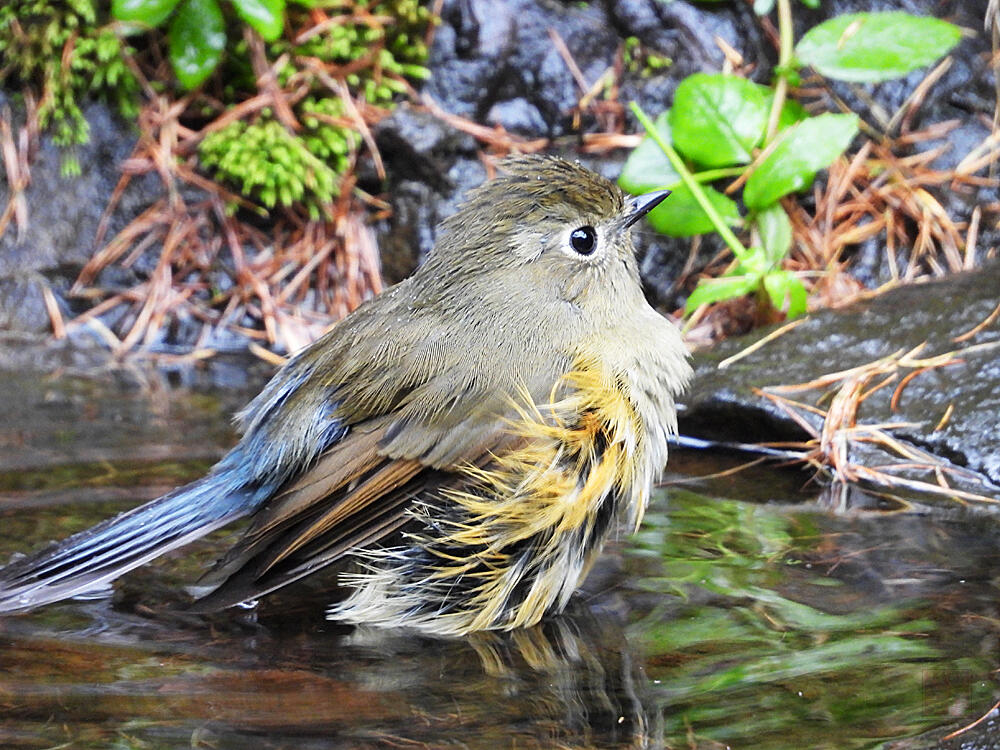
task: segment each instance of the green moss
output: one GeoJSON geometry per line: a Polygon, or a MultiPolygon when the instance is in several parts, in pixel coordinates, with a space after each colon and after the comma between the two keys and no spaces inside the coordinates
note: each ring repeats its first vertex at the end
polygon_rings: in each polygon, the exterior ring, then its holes
{"type": "MultiPolygon", "coordinates": [[[[97,96],[112,102],[125,116],[134,116],[137,111],[138,83],[123,58],[123,51],[132,52],[107,24],[107,7],[98,6],[91,0],[5,0],[0,6],[0,81],[10,87],[10,82],[33,91],[38,104],[39,125],[52,133],[55,144],[66,147],[88,143],[89,127],[78,104],[88,96],[97,96]]],[[[79,173],[79,166],[70,153],[63,160],[63,174],[79,173]]]]}
{"type": "Polygon", "coordinates": [[[299,108],[302,115],[303,132],[299,136],[312,154],[324,160],[338,173],[344,172],[348,165],[350,152],[357,147],[359,139],[355,131],[345,127],[336,121],[345,119],[344,104],[339,98],[319,98],[309,97],[302,102],[299,108]]]}
{"type": "MultiPolygon", "coordinates": [[[[279,80],[284,84],[293,76],[302,74],[297,60],[312,59],[324,64],[340,67],[357,67],[344,77],[351,89],[371,105],[389,105],[394,96],[406,90],[401,78],[425,79],[430,73],[423,65],[427,58],[427,49],[422,37],[432,19],[426,5],[414,0],[394,0],[375,4],[368,9],[374,19],[392,19],[385,23],[367,23],[357,20],[336,24],[299,44],[283,39],[270,45],[269,54],[273,60],[287,54],[289,59],[279,72],[279,80]]],[[[303,10],[290,5],[289,14],[292,27],[307,27],[303,10]]],[[[339,8],[327,8],[329,15],[336,15],[339,8]]],[[[342,11],[350,14],[349,7],[342,11]]]]}
{"type": "Polygon", "coordinates": [[[625,39],[623,50],[623,62],[626,71],[633,74],[638,74],[642,77],[647,77],[655,74],[672,65],[671,58],[656,54],[650,50],[636,37],[632,36],[625,39]]]}
{"type": "MultiPolygon", "coordinates": [[[[239,189],[268,208],[302,205],[313,218],[329,211],[340,175],[347,169],[360,140],[341,99],[329,88],[329,80],[317,75],[316,68],[351,68],[343,78],[353,95],[375,106],[391,107],[398,95],[406,90],[404,79],[423,79],[429,74],[424,65],[428,53],[422,38],[432,18],[426,4],[411,0],[393,0],[370,5],[368,11],[373,18],[393,19],[386,23],[351,20],[336,24],[298,44],[285,37],[268,45],[268,59],[285,61],[277,69],[278,84],[292,88],[306,84],[310,93],[291,107],[303,130],[293,134],[269,114],[250,124],[236,123],[206,138],[199,147],[200,163],[222,181],[239,189]],[[314,69],[303,61],[314,61],[314,69]]],[[[244,40],[237,41],[223,71],[227,97],[235,101],[256,88],[244,40]]],[[[306,30],[311,24],[305,8],[288,5],[289,28],[306,30]]],[[[326,6],[328,16],[351,15],[351,7],[326,6]]],[[[363,16],[357,8],[352,18],[359,19],[363,16]]]]}
{"type": "Polygon", "coordinates": [[[332,167],[312,153],[303,139],[291,134],[281,123],[266,116],[253,124],[237,121],[205,138],[201,144],[200,153],[203,165],[213,169],[221,176],[239,185],[244,194],[257,200],[269,209],[277,205],[289,206],[301,203],[313,218],[319,218],[325,206],[329,205],[337,194],[338,174],[332,167]]]}

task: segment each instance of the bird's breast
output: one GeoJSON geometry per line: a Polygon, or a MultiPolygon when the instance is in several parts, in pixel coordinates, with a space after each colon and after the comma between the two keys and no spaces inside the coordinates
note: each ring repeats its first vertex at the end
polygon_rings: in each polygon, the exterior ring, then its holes
{"type": "Polygon", "coordinates": [[[507,448],[459,471],[457,483],[413,506],[406,549],[396,548],[370,554],[367,571],[351,580],[357,591],[336,613],[339,619],[395,622],[441,634],[457,634],[484,629],[508,629],[533,625],[547,614],[561,611],[588,571],[609,532],[623,515],[633,521],[641,514],[649,492],[647,428],[630,397],[623,374],[606,371],[595,362],[581,359],[553,388],[551,398],[536,404],[521,397],[509,422],[507,448]]]}

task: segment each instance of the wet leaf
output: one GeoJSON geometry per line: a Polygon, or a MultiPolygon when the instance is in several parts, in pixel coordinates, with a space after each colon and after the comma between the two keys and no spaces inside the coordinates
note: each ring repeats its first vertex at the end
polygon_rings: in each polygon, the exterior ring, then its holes
{"type": "Polygon", "coordinates": [[[757,225],[769,267],[774,267],[786,256],[791,247],[792,239],[792,227],[787,214],[780,204],[775,203],[759,212],[756,218],[757,225]]]}
{"type": "Polygon", "coordinates": [[[226,41],[223,17],[216,0],[187,0],[178,9],[171,22],[169,33],[169,47],[170,59],[176,75],[181,84],[189,89],[197,87],[211,74],[220,60],[226,41]]]}
{"type": "Polygon", "coordinates": [[[744,201],[749,208],[760,209],[770,205],[786,194],[809,187],[818,171],[827,167],[845,150],[858,131],[857,117],[853,115],[825,114],[804,121],[789,129],[772,152],[758,167],[747,181],[744,191],[744,201]]]}
{"type": "Polygon", "coordinates": [[[669,118],[675,144],[679,151],[698,164],[708,167],[718,167],[751,162],[753,148],[759,144],[763,137],[768,115],[768,103],[759,85],[745,79],[727,75],[695,74],[687,78],[678,86],[669,118]]]}
{"type": "MultiPolygon", "coordinates": [[[[653,139],[647,136],[631,153],[625,163],[618,181],[620,186],[630,194],[639,195],[658,188],[675,185],[680,182],[680,177],[670,163],[666,155],[653,139]]],[[[657,131],[667,142],[671,142],[671,134],[668,122],[669,111],[665,111],[656,118],[655,123],[657,131]]]]}
{"type": "Polygon", "coordinates": [[[137,22],[153,27],[160,25],[170,14],[178,4],[179,0],[112,0],[112,14],[118,21],[137,22]]]}
{"type": "Polygon", "coordinates": [[[787,318],[795,318],[805,313],[807,309],[807,291],[801,281],[787,270],[780,270],[767,274],[763,279],[764,288],[767,292],[772,305],[777,310],[785,310],[787,302],[787,318]]]}
{"type": "Polygon", "coordinates": [[[755,274],[736,276],[726,276],[714,279],[703,279],[688,298],[685,307],[685,314],[689,314],[702,305],[742,296],[755,290],[759,282],[759,277],[755,274]]]}
{"type": "Polygon", "coordinates": [[[914,16],[900,11],[844,14],[823,22],[806,32],[796,47],[796,56],[801,63],[812,67],[822,75],[839,80],[855,82],[877,82],[901,77],[912,71],[930,64],[951,50],[959,41],[961,33],[957,26],[935,18],[914,16]]]}
{"type": "MultiPolygon", "coordinates": [[[[669,236],[683,237],[712,232],[715,227],[690,190],[684,183],[679,181],[675,184],[665,186],[673,192],[669,198],[658,205],[648,216],[649,224],[658,231],[669,236]]],[[[738,224],[741,219],[737,205],[734,201],[718,191],[708,186],[701,187],[710,202],[725,223],[732,226],[738,224]]]]}
{"type": "Polygon", "coordinates": [[[275,41],[282,33],[284,20],[285,0],[233,0],[235,9],[242,19],[259,33],[265,41],[275,41]]]}

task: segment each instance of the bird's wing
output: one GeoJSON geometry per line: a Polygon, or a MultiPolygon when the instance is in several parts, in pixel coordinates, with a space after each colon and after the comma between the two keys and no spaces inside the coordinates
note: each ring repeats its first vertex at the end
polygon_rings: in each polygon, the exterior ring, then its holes
{"type": "Polygon", "coordinates": [[[292,361],[245,413],[246,441],[258,449],[251,454],[273,456],[273,464],[298,468],[255,515],[245,535],[208,575],[203,583],[218,587],[204,598],[198,608],[211,609],[232,605],[271,591],[332,563],[350,551],[375,542],[404,524],[412,502],[438,496],[445,486],[457,487],[470,480],[460,467],[484,462],[510,441],[510,418],[516,413],[515,402],[544,400],[565,363],[553,352],[531,358],[532,366],[523,368],[524,358],[498,345],[493,367],[475,367],[466,361],[475,347],[433,312],[425,313],[422,326],[385,327],[384,319],[395,320],[409,309],[405,282],[342,322],[328,337],[292,361]],[[315,436],[327,434],[329,425],[343,425],[334,442],[318,447],[315,436]]]}
{"type": "MultiPolygon", "coordinates": [[[[194,604],[195,611],[212,611],[253,599],[302,578],[341,559],[345,554],[373,543],[402,526],[408,519],[407,509],[415,502],[439,500],[443,488],[459,489],[472,480],[459,468],[435,468],[418,459],[387,456],[385,444],[406,436],[407,428],[399,429],[391,414],[357,426],[352,433],[321,456],[311,468],[280,491],[255,515],[249,529],[199,584],[212,590],[194,604]]],[[[509,435],[503,419],[475,420],[464,428],[486,428],[469,430],[462,461],[480,465],[516,438],[509,435]]],[[[419,424],[411,423],[408,429],[421,431],[419,424]]]]}

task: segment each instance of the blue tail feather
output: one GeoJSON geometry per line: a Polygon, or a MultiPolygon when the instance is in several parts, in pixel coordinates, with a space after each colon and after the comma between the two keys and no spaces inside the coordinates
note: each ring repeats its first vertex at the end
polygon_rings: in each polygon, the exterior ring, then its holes
{"type": "Polygon", "coordinates": [[[249,486],[237,471],[223,469],[176,490],[158,499],[106,521],[0,569],[0,613],[21,611],[98,589],[119,576],[171,550],[186,544],[254,511],[268,494],[259,487],[249,486]]]}
{"type": "Polygon", "coordinates": [[[279,487],[348,433],[348,426],[335,416],[336,403],[331,396],[305,415],[284,410],[289,399],[306,377],[293,369],[275,379],[244,413],[246,431],[240,442],[205,477],[146,504],[0,568],[0,614],[25,610],[98,589],[121,575],[169,551],[182,546],[259,509],[279,487]]]}

